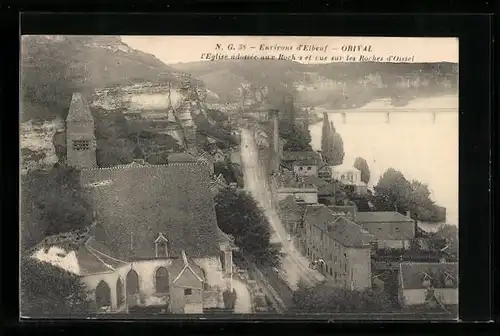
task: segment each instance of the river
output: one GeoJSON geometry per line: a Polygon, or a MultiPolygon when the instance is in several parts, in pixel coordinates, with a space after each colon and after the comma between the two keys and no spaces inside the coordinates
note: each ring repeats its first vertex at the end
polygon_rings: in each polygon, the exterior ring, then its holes
{"type": "MultiPolygon", "coordinates": [[[[416,99],[406,106],[411,112],[399,113],[391,113],[390,122],[386,124],[386,113],[374,113],[369,111],[382,109],[387,112],[395,111],[402,108],[389,107],[385,101],[374,101],[358,111],[363,113],[347,114],[345,124],[341,114],[335,113],[329,113],[329,120],[333,122],[336,129],[343,139],[345,155],[344,164],[353,164],[356,157],[361,156],[367,161],[371,174],[370,185],[376,184],[383,173],[391,167],[402,172],[408,180],[415,179],[428,184],[433,199],[438,204],[446,207],[447,213],[446,223],[458,226],[458,96],[443,96],[434,98],[416,99]],[[446,109],[449,111],[436,114],[435,124],[432,121],[432,114],[428,112],[429,107],[446,109]],[[456,113],[449,112],[450,109],[456,109],[456,113]]],[[[322,122],[310,126],[312,140],[311,144],[314,150],[320,149],[321,145],[322,122]]],[[[427,230],[435,229],[438,225],[422,223],[422,227],[427,230]]]]}

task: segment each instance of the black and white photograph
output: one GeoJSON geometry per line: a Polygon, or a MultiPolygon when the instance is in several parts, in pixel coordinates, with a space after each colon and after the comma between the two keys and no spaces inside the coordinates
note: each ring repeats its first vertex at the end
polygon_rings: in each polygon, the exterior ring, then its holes
{"type": "Polygon", "coordinates": [[[20,44],[20,318],[120,319],[230,316],[350,316],[361,321],[373,315],[428,320],[458,318],[458,173],[459,167],[458,38],[254,36],[205,36],[23,35],[20,44]]]}

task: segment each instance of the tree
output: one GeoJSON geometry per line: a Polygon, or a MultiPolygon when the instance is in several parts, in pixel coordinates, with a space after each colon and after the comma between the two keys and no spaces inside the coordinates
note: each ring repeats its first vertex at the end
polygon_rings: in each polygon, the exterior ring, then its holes
{"type": "Polygon", "coordinates": [[[351,290],[334,286],[328,283],[320,283],[310,287],[301,281],[299,281],[297,290],[293,294],[293,307],[296,311],[311,313],[340,313],[371,312],[375,313],[387,311],[390,311],[395,302],[385,293],[370,289],[362,290],[351,290]]]}
{"type": "Polygon", "coordinates": [[[370,172],[369,167],[366,160],[365,159],[361,157],[357,157],[355,160],[354,165],[354,167],[361,171],[361,181],[363,181],[365,183],[369,183],[370,177],[370,172]]]}
{"type": "Polygon", "coordinates": [[[284,150],[291,151],[311,151],[312,147],[310,145],[311,139],[310,130],[306,127],[301,127],[295,124],[285,124],[280,126],[280,136],[287,141],[284,146],[284,150]]]}
{"type": "Polygon", "coordinates": [[[406,179],[402,173],[390,167],[380,178],[374,189],[376,193],[378,204],[384,208],[383,210],[389,210],[406,211],[408,204],[408,197],[411,190],[411,183],[406,179]]]}
{"type": "Polygon", "coordinates": [[[230,189],[224,189],[215,198],[215,207],[218,225],[222,231],[233,236],[235,240],[235,244],[241,249],[243,253],[250,257],[257,263],[262,265],[275,267],[280,265],[281,257],[277,248],[270,241],[271,236],[270,225],[262,210],[260,209],[255,201],[248,193],[230,189]]]}
{"type": "Polygon", "coordinates": [[[20,292],[21,304],[20,309],[22,316],[31,317],[43,317],[49,315],[57,315],[69,317],[85,316],[88,311],[91,304],[89,300],[89,294],[84,284],[80,281],[79,277],[60,268],[44,262],[28,257],[22,257],[20,265],[20,292]]]}
{"type": "Polygon", "coordinates": [[[321,143],[323,156],[326,162],[331,165],[339,165],[343,163],[344,155],[345,155],[343,141],[339,133],[337,133],[335,128],[333,122],[329,122],[327,113],[324,113],[324,118],[323,123],[321,143]]]}
{"type": "Polygon", "coordinates": [[[325,112],[323,115],[322,138],[321,136],[321,147],[322,153],[329,153],[327,154],[328,156],[330,151],[329,144],[329,135],[331,130],[330,129],[330,123],[328,118],[328,114],[325,112]]]}
{"type": "MultiPolygon", "coordinates": [[[[339,133],[335,132],[332,137],[333,149],[332,151],[331,162],[332,165],[340,165],[343,163],[344,155],[345,157],[343,141],[339,133]]],[[[331,126],[333,129],[333,122],[331,126]]]]}
{"type": "Polygon", "coordinates": [[[23,176],[21,180],[21,248],[29,248],[36,244],[46,236],[68,231],[83,230],[89,226],[92,220],[92,211],[90,205],[84,197],[79,184],[77,172],[70,168],[61,166],[47,171],[33,171],[23,176]]]}
{"type": "Polygon", "coordinates": [[[417,180],[408,181],[402,173],[390,167],[381,177],[378,183],[374,188],[375,192],[375,201],[379,210],[399,211],[400,213],[411,212],[413,218],[418,220],[431,222],[442,221],[444,216],[442,207],[437,206],[431,198],[431,193],[427,185],[417,180]]]}

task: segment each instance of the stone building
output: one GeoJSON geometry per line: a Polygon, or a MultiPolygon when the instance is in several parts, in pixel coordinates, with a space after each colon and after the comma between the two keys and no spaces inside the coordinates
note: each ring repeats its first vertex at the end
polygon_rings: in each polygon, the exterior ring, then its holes
{"type": "Polygon", "coordinates": [[[305,240],[306,254],[309,259],[317,265],[317,269],[337,286],[354,290],[366,289],[371,287],[371,243],[374,237],[367,231],[352,221],[343,216],[336,216],[328,207],[321,205],[311,205],[306,208],[303,227],[305,240]]]}
{"type": "Polygon", "coordinates": [[[398,281],[399,287],[398,295],[399,301],[402,306],[420,306],[424,305],[428,307],[439,306],[443,308],[447,306],[458,306],[458,284],[459,280],[458,267],[458,263],[427,263],[405,262],[400,264],[398,281]]]}
{"type": "Polygon", "coordinates": [[[416,225],[414,220],[411,219],[409,212],[406,216],[394,211],[379,211],[375,212],[356,212],[354,221],[370,232],[375,237],[378,249],[409,249],[411,245],[411,241],[415,238],[416,225]]]}

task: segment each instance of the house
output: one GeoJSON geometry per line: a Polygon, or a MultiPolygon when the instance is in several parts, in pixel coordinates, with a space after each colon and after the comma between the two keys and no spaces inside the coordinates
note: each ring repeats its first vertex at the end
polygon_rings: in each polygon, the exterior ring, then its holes
{"type": "Polygon", "coordinates": [[[458,263],[448,263],[444,262],[436,263],[420,263],[409,262],[400,264],[399,273],[399,291],[398,295],[401,306],[416,306],[420,305],[445,307],[451,305],[458,305],[458,281],[459,277],[458,270],[458,263]]]}
{"type": "Polygon", "coordinates": [[[302,220],[303,210],[297,203],[295,197],[291,196],[287,196],[286,198],[282,199],[279,203],[279,212],[280,218],[285,227],[289,233],[294,234],[298,233],[299,228],[301,225],[302,220]]]}
{"type": "Polygon", "coordinates": [[[209,144],[207,147],[207,151],[212,157],[213,162],[225,162],[226,160],[226,156],[223,151],[214,144],[209,144]]]}
{"type": "Polygon", "coordinates": [[[342,216],[337,216],[327,207],[323,205],[311,205],[306,208],[304,216],[304,224],[306,252],[307,257],[314,263],[318,265],[319,270],[337,286],[354,290],[360,290],[371,287],[372,283],[371,268],[371,247],[372,235],[354,222],[342,216]]]}
{"type": "Polygon", "coordinates": [[[314,176],[314,177],[318,176],[318,163],[316,160],[312,159],[307,159],[305,160],[298,160],[293,162],[292,164],[292,168],[295,174],[299,176],[314,176]]]}
{"type": "Polygon", "coordinates": [[[290,196],[294,197],[295,200],[309,204],[318,204],[318,189],[313,185],[302,182],[291,182],[286,185],[282,186],[277,189],[277,197],[278,201],[284,200],[286,198],[290,196]]]}
{"type": "Polygon", "coordinates": [[[304,182],[304,179],[298,176],[294,172],[284,169],[273,177],[273,183],[272,187],[276,192],[276,196],[279,201],[283,200],[289,196],[293,196],[296,200],[308,204],[318,204],[318,189],[313,185],[309,183],[304,182]]]}
{"type": "Polygon", "coordinates": [[[337,188],[337,184],[328,182],[318,177],[314,176],[308,176],[303,178],[304,182],[314,185],[318,190],[318,202],[324,204],[335,204],[335,195],[337,188]]]}
{"type": "Polygon", "coordinates": [[[340,182],[345,185],[353,186],[356,193],[361,194],[367,194],[367,184],[361,181],[361,171],[356,168],[353,165],[343,164],[342,165],[330,166],[331,174],[332,179],[340,182]]]}
{"type": "MultiPolygon", "coordinates": [[[[32,250],[31,257],[59,266],[77,275],[88,288],[96,312],[124,312],[136,307],[160,307],[170,313],[203,313],[205,294],[222,287],[228,287],[232,269],[232,251],[236,248],[231,238],[220,231],[217,225],[214,200],[210,192],[210,170],[206,165],[187,153],[177,153],[169,156],[169,163],[164,165],[152,165],[136,160],[131,164],[106,168],[95,168],[95,149],[91,146],[79,146],[76,158],[69,161],[78,171],[80,185],[94,212],[93,224],[86,232],[79,235],[70,233],[45,239],[32,250]]],[[[85,139],[92,139],[91,127],[79,128],[85,139]]],[[[72,140],[74,134],[66,134],[72,140]]]]}
{"type": "Polygon", "coordinates": [[[314,151],[302,151],[298,152],[288,151],[284,151],[282,157],[281,161],[282,165],[288,169],[293,171],[293,163],[297,161],[314,161],[318,166],[321,162],[321,158],[320,154],[314,151]]]}
{"type": "Polygon", "coordinates": [[[354,221],[375,236],[377,248],[380,249],[410,249],[412,239],[415,238],[415,229],[416,225],[414,221],[409,217],[409,213],[405,216],[397,212],[390,212],[382,211],[380,212],[356,212],[354,221]]]}

